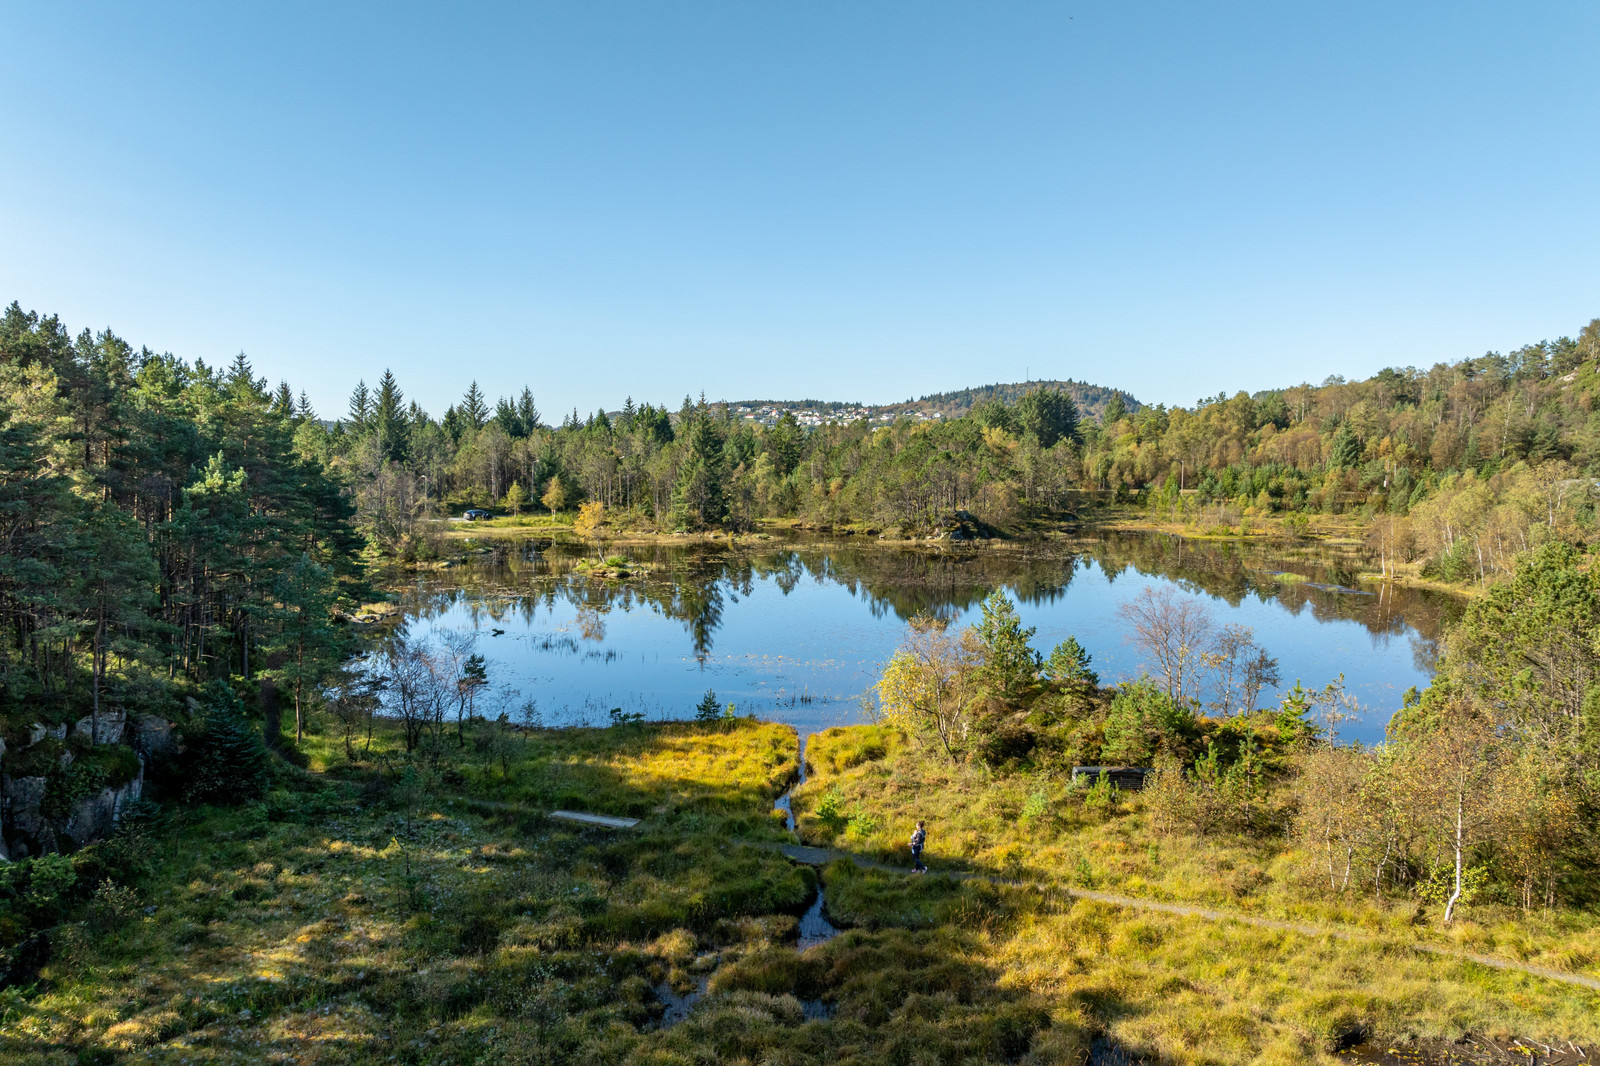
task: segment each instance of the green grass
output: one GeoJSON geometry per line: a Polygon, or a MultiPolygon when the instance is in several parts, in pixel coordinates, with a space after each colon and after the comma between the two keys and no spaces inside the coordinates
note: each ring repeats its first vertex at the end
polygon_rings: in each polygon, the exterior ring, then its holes
{"type": "MultiPolygon", "coordinates": [[[[1137,802],[1112,813],[1085,811],[1076,796],[1029,804],[1043,783],[937,768],[881,729],[833,731],[811,740],[809,799],[836,788],[848,811],[882,824],[833,834],[844,845],[894,856],[914,812],[930,819],[934,866],[1019,870],[1040,884],[1018,888],[834,862],[823,874],[829,915],[846,932],[803,953],[794,948],[797,915],[811,902],[817,875],[745,840],[777,839],[769,805],[794,774],[795,736],[785,728],[746,721],[535,732],[518,738],[504,765],[480,751],[481,726],[431,780],[453,782],[421,796],[395,783],[393,733],[380,729],[372,755],[353,764],[326,734],[311,738],[312,775],[285,769],[265,801],[239,808],[180,810],[141,852],[154,871],[128,880],[138,897],[128,906],[112,885],[81,916],[51,933],[55,951],[31,990],[0,993],[0,1060],[9,1063],[571,1063],[674,1064],[1079,1063],[1097,1031],[1170,1063],[1330,1062],[1334,1041],[1355,1031],[1453,1038],[1466,1031],[1593,1039],[1600,995],[1415,951],[1394,926],[1368,945],[1072,901],[1049,885],[1082,879],[1120,891],[1217,893],[1236,905],[1271,899],[1284,856],[1240,841],[1207,853],[1200,843],[1163,838],[1153,853],[1137,802]],[[705,981],[709,992],[681,1026],[657,1031],[659,985],[685,992],[705,981]],[[544,816],[556,805],[644,818],[636,831],[586,829],[544,816]],[[832,1017],[807,1020],[806,1004],[821,1001],[832,1017]]],[[[1505,919],[1536,958],[1559,932],[1505,919]]],[[[1512,931],[1485,923],[1476,934],[1504,948],[1512,931]]]]}
{"type": "MultiPolygon", "coordinates": [[[[1414,899],[1381,906],[1357,894],[1340,899],[1320,892],[1304,858],[1285,841],[1225,833],[1201,837],[1155,833],[1137,793],[1099,810],[1062,782],[1042,776],[995,776],[886,740],[880,727],[857,727],[815,736],[807,747],[812,776],[795,797],[798,824],[806,842],[834,846],[900,865],[910,865],[906,838],[919,817],[929,823],[928,862],[935,869],[1021,879],[1048,893],[1052,885],[1075,886],[1320,924],[1352,926],[1372,939],[1319,938],[1059,899],[994,944],[998,966],[1031,989],[1036,981],[1073,1001],[1085,999],[1119,1039],[1178,1062],[1299,1061],[1341,1033],[1418,1034],[1455,1040],[1465,1031],[1533,1032],[1593,1039],[1600,1033],[1600,994],[1417,951],[1418,940],[1600,977],[1600,917],[1585,911],[1534,912],[1478,903],[1449,930],[1417,917],[1414,899]]],[[[961,926],[959,891],[943,878],[916,879],[839,864],[826,874],[830,911],[862,924],[961,926]]]]}

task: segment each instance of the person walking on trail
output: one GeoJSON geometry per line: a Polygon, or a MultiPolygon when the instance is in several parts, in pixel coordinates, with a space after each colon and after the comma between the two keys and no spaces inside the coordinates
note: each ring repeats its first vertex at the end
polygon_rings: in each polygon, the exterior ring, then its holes
{"type": "Polygon", "coordinates": [[[919,820],[910,838],[910,847],[913,864],[913,872],[926,873],[928,869],[921,859],[926,839],[926,834],[924,822],[919,820]]]}

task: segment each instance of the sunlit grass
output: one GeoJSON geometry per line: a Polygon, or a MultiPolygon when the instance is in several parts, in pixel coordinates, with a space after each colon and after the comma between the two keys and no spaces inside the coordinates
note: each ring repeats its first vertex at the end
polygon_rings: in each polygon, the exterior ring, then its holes
{"type": "MultiPolygon", "coordinates": [[[[803,953],[794,948],[796,917],[811,900],[817,875],[743,839],[777,839],[767,809],[795,772],[795,735],[785,727],[744,721],[537,732],[521,735],[505,764],[480,756],[470,732],[455,764],[462,777],[408,806],[378,754],[395,754],[393,729],[379,727],[372,752],[353,763],[322,734],[311,761],[332,773],[284,777],[264,803],[183,813],[165,837],[135,918],[110,933],[64,926],[36,991],[0,1001],[0,1062],[28,1064],[122,1061],[176,1063],[754,1063],[1079,1062],[1096,1031],[1169,1064],[1331,1062],[1334,1042],[1355,1033],[1454,1039],[1466,1031],[1588,1040],[1600,1035],[1600,994],[1416,951],[1408,912],[1319,899],[1295,881],[1281,844],[1150,836],[1139,802],[1097,812],[1054,782],[1000,778],[922,760],[885,730],[836,730],[811,738],[803,825],[846,849],[905,861],[903,842],[914,816],[928,819],[933,876],[920,877],[838,861],[824,872],[829,917],[846,932],[803,953]],[[1078,901],[1055,889],[1073,884],[1263,912],[1290,911],[1370,929],[1365,941],[1297,934],[1078,901]],[[633,831],[590,830],[545,817],[557,805],[644,818],[633,831]],[[684,1025],[656,1032],[659,985],[683,991],[709,988],[684,1025]],[[951,868],[1020,875],[1023,888],[938,875],[951,868]],[[830,828],[810,808],[834,788],[846,820],[830,828]],[[807,1020],[821,1002],[832,1017],[807,1020]]],[[[1452,943],[1568,966],[1593,964],[1595,924],[1580,915],[1537,920],[1483,908],[1449,934],[1452,943]]]]}
{"type": "MultiPolygon", "coordinates": [[[[1154,832],[1137,793],[1119,798],[1110,808],[1092,808],[1083,792],[1049,776],[997,776],[908,747],[882,744],[878,727],[856,727],[813,738],[807,751],[813,777],[796,793],[795,808],[803,838],[897,864],[910,865],[907,839],[918,818],[928,822],[927,862],[935,869],[1015,878],[1043,887],[1062,885],[1341,927],[1392,943],[1402,963],[1375,965],[1371,940],[1315,939],[1240,926],[1109,910],[1097,921],[1106,931],[1094,953],[1122,966],[1159,967],[1174,981],[1194,979],[1209,950],[1218,953],[1212,967],[1238,964],[1227,944],[1272,944],[1272,956],[1254,960],[1279,974],[1258,993],[1233,989],[1227,997],[1284,996],[1317,1023],[1295,1022],[1289,1029],[1340,1028],[1332,1012],[1309,1005],[1317,994],[1334,998],[1336,988],[1363,989],[1356,1025],[1393,1033],[1409,1018],[1435,1036],[1472,1024],[1589,1033],[1600,1031],[1600,995],[1525,976],[1487,973],[1475,964],[1417,952],[1403,945],[1420,941],[1600,976],[1600,918],[1586,911],[1524,912],[1479,902],[1449,929],[1419,913],[1412,897],[1378,903],[1361,891],[1329,896],[1309,874],[1308,865],[1286,840],[1223,832],[1202,837],[1154,832]],[[1295,958],[1320,960],[1304,979],[1292,978],[1295,958]],[[1161,930],[1148,947],[1129,931],[1161,930]],[[877,758],[858,758],[863,750],[881,752],[877,758]],[[1161,944],[1184,945],[1171,956],[1161,944]],[[1443,982],[1422,996],[1417,987],[1443,982]]],[[[909,906],[890,880],[880,888],[879,911],[924,920],[928,910],[909,906]]],[[[860,909],[861,875],[840,882],[840,906],[860,909]]],[[[1161,1007],[1162,1026],[1207,1012],[1191,1001],[1184,1009],[1161,1007]]],[[[1126,1035],[1164,1054],[1175,1054],[1172,1047],[1134,1025],[1126,1035]]],[[[1121,969],[1111,987],[1125,997],[1134,973],[1121,969]]],[[[1067,935],[1075,927],[1045,916],[1041,928],[1067,935]]],[[[1038,970],[1050,952],[1016,964],[1038,970]]],[[[1270,1028],[1250,1028],[1252,1041],[1270,1036],[1270,1028]]],[[[1239,1061],[1222,1054],[1196,1061],[1239,1061]]]]}

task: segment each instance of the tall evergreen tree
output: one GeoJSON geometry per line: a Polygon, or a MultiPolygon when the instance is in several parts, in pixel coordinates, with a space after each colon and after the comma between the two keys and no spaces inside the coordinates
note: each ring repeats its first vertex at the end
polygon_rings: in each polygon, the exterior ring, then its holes
{"type": "Polygon", "coordinates": [[[365,381],[361,380],[351,395],[348,413],[349,422],[354,430],[360,434],[368,429],[372,413],[372,398],[365,381]]]}
{"type": "Polygon", "coordinates": [[[511,400],[502,397],[497,402],[494,421],[507,436],[514,439],[527,436],[516,406],[511,400]]]}
{"type": "Polygon", "coordinates": [[[404,406],[404,397],[391,370],[386,369],[380,379],[373,403],[372,427],[377,440],[379,451],[384,458],[398,461],[405,457],[408,441],[408,426],[404,406]]]}
{"type": "Polygon", "coordinates": [[[727,506],[724,492],[723,441],[715,425],[709,417],[693,417],[689,425],[685,438],[686,449],[673,495],[672,516],[674,524],[687,528],[701,529],[719,525],[727,518],[727,506]]]}
{"type": "Polygon", "coordinates": [[[1016,418],[1018,427],[1026,435],[1035,439],[1042,448],[1049,448],[1061,440],[1076,441],[1079,437],[1077,408],[1069,394],[1062,390],[1051,388],[1035,389],[1024,395],[1016,404],[1016,418]]]}
{"type": "Polygon", "coordinates": [[[457,409],[461,418],[475,430],[481,430],[489,419],[489,410],[475,379],[470,384],[468,389],[457,409]]]}
{"type": "Polygon", "coordinates": [[[530,435],[539,428],[540,414],[531,390],[525,385],[517,401],[517,413],[522,425],[523,436],[530,435]]]}

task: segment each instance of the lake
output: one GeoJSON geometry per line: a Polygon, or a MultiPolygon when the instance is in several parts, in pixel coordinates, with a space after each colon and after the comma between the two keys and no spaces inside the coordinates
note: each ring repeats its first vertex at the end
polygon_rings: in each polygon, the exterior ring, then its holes
{"type": "Polygon", "coordinates": [[[1461,600],[1446,594],[1357,583],[1358,557],[1322,549],[1201,541],[1155,534],[1105,534],[1044,543],[936,550],[840,541],[765,539],[612,549],[649,567],[645,574],[620,582],[587,577],[576,570],[583,548],[528,541],[446,570],[421,574],[403,599],[405,632],[475,631],[500,700],[532,700],[545,725],[604,724],[612,707],[654,718],[687,717],[709,688],[740,711],[792,723],[803,733],[864,720],[863,700],[915,614],[932,612],[960,626],[977,620],[981,600],[997,586],[1010,592],[1042,655],[1071,634],[1087,648],[1104,683],[1138,676],[1144,666],[1117,608],[1144,587],[1169,585],[1208,603],[1218,623],[1243,623],[1279,662],[1284,685],[1321,686],[1342,673],[1362,712],[1339,731],[1343,740],[1377,741],[1407,687],[1428,684],[1438,633],[1461,609],[1461,600]]]}

